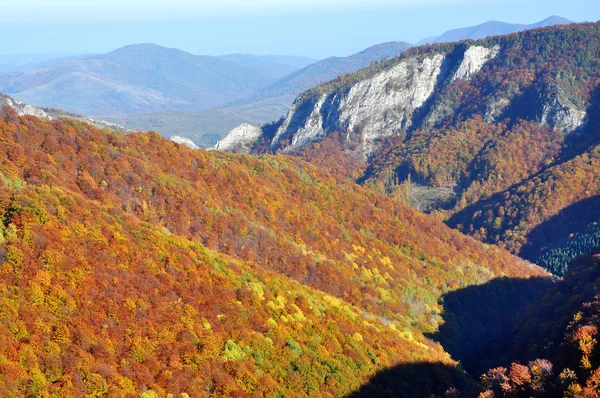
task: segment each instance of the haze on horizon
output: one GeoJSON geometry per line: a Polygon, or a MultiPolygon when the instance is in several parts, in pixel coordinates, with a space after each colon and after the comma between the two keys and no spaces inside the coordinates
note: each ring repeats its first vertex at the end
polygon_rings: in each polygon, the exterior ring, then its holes
{"type": "Polygon", "coordinates": [[[374,44],[390,41],[406,41],[414,43],[426,37],[438,35],[449,29],[475,25],[491,20],[515,23],[533,23],[552,15],[558,15],[576,22],[596,20],[600,18],[600,4],[595,0],[574,0],[567,3],[561,0],[544,1],[541,8],[539,0],[399,0],[292,0],[284,3],[276,0],[257,0],[253,1],[233,0],[207,1],[177,0],[167,2],[160,0],[91,0],[84,3],[74,0],[53,1],[50,7],[44,0],[21,0],[18,4],[14,1],[0,0],[3,11],[0,33],[5,37],[11,37],[0,45],[0,54],[72,53],[102,53],[130,44],[148,42],[181,49],[196,54],[216,55],[230,53],[274,54],[300,55],[318,58],[349,55],[374,44]]]}

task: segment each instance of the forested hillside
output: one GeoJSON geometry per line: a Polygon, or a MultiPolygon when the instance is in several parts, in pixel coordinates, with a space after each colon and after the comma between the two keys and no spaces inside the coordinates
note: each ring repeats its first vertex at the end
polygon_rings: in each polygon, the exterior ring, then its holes
{"type": "Polygon", "coordinates": [[[514,335],[510,343],[505,346],[505,355],[514,360],[486,371],[481,378],[481,397],[600,397],[600,351],[597,343],[598,327],[600,327],[600,304],[597,285],[600,280],[600,255],[596,252],[577,259],[563,280],[548,290],[536,301],[530,302],[528,308],[514,323],[514,335]]]}
{"type": "Polygon", "coordinates": [[[558,274],[564,273],[570,261],[598,246],[597,216],[593,204],[600,191],[597,158],[600,73],[600,23],[588,23],[539,29],[481,40],[410,48],[401,56],[312,89],[299,96],[286,118],[271,132],[266,131],[254,147],[254,152],[280,151],[290,154],[299,154],[308,161],[326,162],[326,150],[320,155],[317,147],[337,140],[342,151],[354,160],[363,159],[362,174],[348,173],[359,182],[403,200],[426,212],[442,210],[441,216],[449,219],[448,224],[489,243],[496,243],[558,274]]]}
{"type": "Polygon", "coordinates": [[[3,108],[0,123],[0,207],[2,214],[0,250],[0,333],[0,395],[135,395],[150,389],[158,394],[287,396],[292,395],[342,396],[356,390],[377,372],[395,365],[420,362],[445,364],[440,370],[423,374],[419,381],[405,375],[414,396],[427,396],[471,383],[442,346],[424,335],[434,333],[442,321],[441,295],[500,277],[546,277],[542,270],[495,247],[482,244],[390,198],[321,171],[314,166],[292,157],[266,156],[258,157],[190,150],[152,133],[126,134],[100,130],[76,121],[44,121],[31,116],[19,117],[11,108],[3,108]]]}

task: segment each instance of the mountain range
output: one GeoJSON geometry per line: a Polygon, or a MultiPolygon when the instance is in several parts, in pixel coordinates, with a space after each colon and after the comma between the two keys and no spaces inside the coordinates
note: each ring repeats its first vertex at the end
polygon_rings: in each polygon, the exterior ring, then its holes
{"type": "MultiPolygon", "coordinates": [[[[130,45],[107,54],[80,56],[43,56],[35,58],[31,56],[0,56],[0,62],[6,62],[4,73],[0,73],[0,90],[24,102],[44,107],[60,108],[80,114],[98,116],[131,129],[157,129],[167,136],[178,135],[191,139],[201,146],[211,146],[237,124],[245,122],[254,124],[276,119],[285,114],[295,95],[314,86],[367,67],[372,63],[399,55],[411,45],[404,42],[390,42],[373,46],[349,57],[332,57],[319,61],[304,57],[273,55],[231,54],[214,57],[193,55],[182,51],[149,44],[130,45]]],[[[482,34],[490,35],[554,24],[570,22],[558,17],[551,17],[536,24],[518,25],[489,22],[478,27],[459,30],[461,34],[449,32],[442,36],[454,40],[477,38],[482,34]]]]}
{"type": "Polygon", "coordinates": [[[277,97],[287,95],[297,95],[303,91],[320,84],[334,79],[345,74],[354,72],[366,67],[373,63],[387,59],[397,57],[412,45],[406,42],[389,42],[370,47],[360,52],[347,57],[330,57],[305,67],[290,74],[262,89],[254,96],[246,100],[246,102],[255,101],[259,99],[277,97]]]}
{"type": "Polygon", "coordinates": [[[221,396],[405,397],[409,398],[600,397],[600,321],[599,158],[600,22],[535,29],[503,36],[409,48],[399,55],[307,90],[297,97],[285,118],[260,126],[240,125],[218,144],[218,150],[191,149],[186,139],[168,140],[157,133],[119,130],[66,113],[25,104],[5,95],[0,98],[0,315],[0,396],[138,396],[143,398],[221,396]]]}
{"type": "MultiPolygon", "coordinates": [[[[409,47],[409,43],[391,42],[371,47],[359,53],[346,57],[331,57],[295,71],[275,81],[248,97],[241,99],[221,108],[197,111],[155,112],[130,115],[102,115],[103,119],[122,125],[131,129],[156,130],[168,137],[175,135],[183,136],[204,147],[211,147],[230,130],[241,123],[261,124],[277,119],[285,114],[298,93],[313,86],[336,78],[341,75],[359,70],[383,59],[396,57],[409,47]]],[[[254,56],[244,56],[235,55],[223,57],[228,60],[238,62],[249,67],[256,67],[257,63],[254,56]],[[247,61],[241,61],[239,57],[246,57],[247,61]]],[[[267,75],[270,67],[263,67],[259,70],[267,75]]],[[[278,63],[277,56],[273,56],[278,63]]]]}
{"type": "Polygon", "coordinates": [[[504,35],[512,33],[544,27],[558,25],[567,25],[573,22],[565,18],[557,16],[551,16],[543,20],[532,24],[515,24],[497,21],[490,21],[474,26],[450,30],[437,37],[431,37],[421,40],[418,45],[433,43],[455,42],[469,39],[476,40],[492,36],[504,35]]]}
{"type": "Polygon", "coordinates": [[[43,106],[59,107],[88,115],[116,113],[133,113],[147,111],[208,108],[220,105],[248,95],[272,81],[269,76],[253,69],[219,58],[193,55],[182,51],[149,44],[126,46],[107,54],[98,55],[79,60],[69,60],[21,73],[0,75],[0,90],[25,102],[43,106]]]}
{"type": "Polygon", "coordinates": [[[264,99],[281,96],[284,102],[287,94],[295,94],[314,85],[333,79],[342,74],[355,71],[383,58],[397,56],[410,45],[406,43],[384,43],[346,58],[333,57],[319,62],[305,57],[273,55],[260,56],[245,54],[233,54],[214,57],[193,55],[183,51],[147,44],[127,46],[106,54],[95,55],[78,59],[67,59],[34,69],[0,75],[0,90],[22,101],[42,106],[61,108],[88,115],[129,114],[180,110],[199,110],[217,107],[256,95],[253,100],[246,99],[244,103],[255,102],[257,98],[264,99]]]}
{"type": "Polygon", "coordinates": [[[600,242],[598,230],[597,197],[600,187],[597,176],[598,84],[599,73],[600,23],[544,28],[470,42],[439,44],[409,49],[401,57],[381,63],[302,93],[282,121],[265,127],[259,135],[252,129],[236,129],[216,146],[220,149],[245,152],[279,152],[297,154],[334,170],[338,168],[327,154],[336,152],[330,146],[337,145],[363,167],[349,167],[352,178],[375,189],[394,195],[424,211],[440,211],[450,225],[489,243],[496,243],[558,274],[563,274],[572,260],[595,249],[600,242]],[[313,147],[318,144],[322,154],[313,147]]]}

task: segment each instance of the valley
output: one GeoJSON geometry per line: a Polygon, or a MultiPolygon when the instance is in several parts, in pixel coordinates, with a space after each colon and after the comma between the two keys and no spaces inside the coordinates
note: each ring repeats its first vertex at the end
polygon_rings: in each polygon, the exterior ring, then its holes
{"type": "MultiPolygon", "coordinates": [[[[598,193],[596,154],[597,132],[598,47],[598,23],[540,29],[477,41],[419,47],[408,51],[402,56],[309,90],[299,96],[284,119],[270,131],[256,138],[254,144],[244,143],[245,151],[297,154],[309,161],[318,154],[305,154],[308,148],[336,134],[347,156],[362,159],[364,172],[353,179],[364,185],[399,198],[420,209],[438,213],[448,224],[485,242],[497,244],[532,261],[544,264],[550,271],[562,276],[571,260],[597,247],[594,206],[586,206],[598,193]],[[580,220],[560,232],[545,223],[569,208],[581,210],[580,220]]],[[[227,150],[238,151],[235,142],[230,142],[227,150]]]]}
{"type": "MultiPolygon", "coordinates": [[[[113,397],[167,398],[226,397],[587,398],[600,397],[600,225],[600,53],[600,22],[579,22],[554,16],[533,24],[492,22],[448,31],[416,46],[404,41],[386,41],[349,56],[326,58],[234,52],[223,55],[203,55],[155,44],[133,44],[108,52],[7,56],[0,77],[0,282],[0,397],[113,397]]],[[[236,39],[255,49],[249,38],[262,28],[281,41],[287,33],[264,24],[236,39]]],[[[204,23],[221,18],[208,9],[197,21],[192,7],[184,7],[191,20],[204,23]]],[[[354,30],[329,36],[349,41],[370,33],[354,30]]],[[[257,16],[226,16],[240,26],[257,16]]],[[[314,12],[299,7],[291,21],[314,12]]],[[[353,5],[335,15],[350,18],[353,5]]]]}

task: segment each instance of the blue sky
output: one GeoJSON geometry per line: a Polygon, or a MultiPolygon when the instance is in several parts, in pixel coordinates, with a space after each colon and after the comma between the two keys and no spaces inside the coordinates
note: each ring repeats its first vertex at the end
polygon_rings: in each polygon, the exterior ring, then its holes
{"type": "Polygon", "coordinates": [[[595,21],[600,19],[600,1],[596,0],[309,0],[168,0],[0,0],[0,33],[4,39],[0,43],[0,54],[59,53],[89,53],[106,52],[128,44],[150,42],[195,53],[212,55],[237,52],[263,54],[269,53],[303,55],[320,58],[332,55],[349,55],[374,44],[395,40],[415,42],[425,37],[438,35],[449,29],[474,25],[490,20],[496,20],[515,23],[533,23],[552,15],[559,15],[575,21],[595,21]]]}

